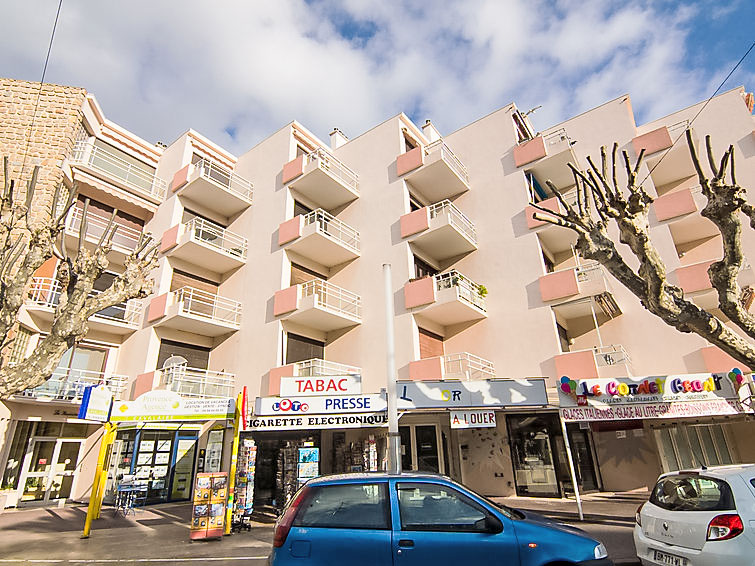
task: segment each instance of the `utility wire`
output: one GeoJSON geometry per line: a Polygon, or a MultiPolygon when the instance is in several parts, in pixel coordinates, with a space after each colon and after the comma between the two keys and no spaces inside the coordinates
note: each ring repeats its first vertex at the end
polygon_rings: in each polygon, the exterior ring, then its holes
{"type": "MultiPolygon", "coordinates": [[[[688,127],[689,129],[700,114],[701,114],[710,102],[718,93],[740,65],[755,47],[755,40],[740,59],[723,80],[714,92],[706,101],[700,109],[689,122],[688,127]]],[[[639,185],[642,185],[652,174],[654,170],[658,167],[668,154],[670,150],[674,147],[681,137],[685,135],[684,130],[673,142],[671,147],[668,148],[657,162],[643,179],[639,185]]]]}
{"type": "Polygon", "coordinates": [[[24,157],[21,170],[21,179],[23,176],[28,156],[29,147],[32,139],[34,127],[43,86],[50,57],[54,38],[61,10],[62,6],[63,0],[59,0],[59,4],[57,10],[55,19],[51,34],[38,91],[31,123],[24,153],[24,157]]]}

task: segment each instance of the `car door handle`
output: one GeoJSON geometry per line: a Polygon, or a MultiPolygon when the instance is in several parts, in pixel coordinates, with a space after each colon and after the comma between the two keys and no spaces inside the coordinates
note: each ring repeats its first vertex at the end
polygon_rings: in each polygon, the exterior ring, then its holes
{"type": "Polygon", "coordinates": [[[409,548],[414,547],[414,541],[409,539],[402,539],[398,541],[398,546],[404,548],[409,548]]]}

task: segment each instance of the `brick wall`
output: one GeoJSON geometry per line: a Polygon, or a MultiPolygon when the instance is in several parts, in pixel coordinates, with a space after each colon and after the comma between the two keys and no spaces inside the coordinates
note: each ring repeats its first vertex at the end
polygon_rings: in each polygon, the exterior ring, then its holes
{"type": "MultiPolygon", "coordinates": [[[[84,88],[47,84],[43,85],[33,129],[30,130],[40,83],[0,78],[0,113],[3,117],[0,127],[0,161],[4,155],[9,157],[11,168],[10,178],[23,187],[17,194],[22,196],[34,165],[40,165],[35,202],[32,209],[37,212],[48,208],[56,186],[61,182],[63,176],[61,167],[64,157],[71,155],[76,134],[82,121],[82,108],[87,92],[84,88]],[[29,142],[25,169],[21,178],[21,170],[28,141],[29,142]]],[[[2,167],[0,162],[0,182],[2,182],[2,167]]]]}

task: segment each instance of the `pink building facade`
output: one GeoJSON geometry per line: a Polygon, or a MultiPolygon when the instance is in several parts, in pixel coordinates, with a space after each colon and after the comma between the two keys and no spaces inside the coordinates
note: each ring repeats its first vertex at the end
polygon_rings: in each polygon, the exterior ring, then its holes
{"type": "MultiPolygon", "coordinates": [[[[562,496],[571,491],[567,450],[559,420],[561,378],[598,383],[666,376],[728,372],[738,364],[696,336],[680,334],[652,316],[600,266],[577,256],[571,231],[532,219],[533,201],[556,211],[559,203],[544,181],[551,180],[568,203],[574,189],[568,161],[586,168],[586,158],[615,141],[632,156],[645,147],[647,157],[640,174],[655,202],[648,222],[670,276],[698,305],[715,310],[716,300],[704,269],[721,255],[720,237],[699,212],[704,203],[683,138],[672,146],[702,105],[686,108],[648,124],[636,125],[629,97],[624,95],[536,135],[513,103],[443,137],[429,121],[420,128],[402,113],[349,140],[337,129],[325,143],[295,120],[238,157],[190,129],[171,144],[152,145],[108,121],[90,94],[84,105],[77,149],[62,161],[66,178],[105,213],[118,207],[123,240],[114,250],[113,271],[143,231],[161,242],[153,295],[93,320],[87,340],[64,361],[49,384],[0,404],[2,486],[20,502],[66,498],[87,499],[93,471],[87,456],[98,440],[94,429],[76,419],[77,383],[109,382],[124,401],[159,388],[187,397],[233,397],[245,386],[256,406],[251,433],[259,448],[256,506],[280,505],[295,482],[278,481],[292,468],[298,447],[313,446],[320,449],[319,474],[383,467],[387,429],[365,411],[332,410],[311,421],[282,420],[281,400],[291,398],[292,379],[350,376],[346,397],[380,396],[386,385],[385,303],[381,265],[391,263],[399,393],[420,392],[428,401],[404,407],[400,420],[403,468],[445,473],[488,495],[562,496]],[[453,408],[472,410],[493,406],[497,422],[485,428],[456,428],[451,421],[453,408]],[[44,485],[62,474],[42,463],[76,451],[78,463],[64,494],[44,485]],[[476,391],[505,387],[510,397],[443,405],[445,391],[476,391]]],[[[751,418],[740,412],[710,411],[678,418],[577,418],[568,404],[567,440],[581,490],[628,490],[648,486],[660,472],[695,465],[755,461],[751,418]]],[[[134,470],[143,447],[168,442],[184,451],[165,478],[149,477],[153,501],[186,499],[194,471],[221,469],[230,458],[230,432],[225,421],[174,430],[156,425],[119,431],[110,485],[134,470]]],[[[755,123],[741,87],[715,97],[691,127],[699,145],[709,133],[718,152],[735,143],[740,185],[755,187],[755,123]]],[[[55,265],[36,281],[21,317],[28,352],[50,325],[55,265]]],[[[747,258],[755,258],[755,234],[744,231],[747,258]]],[[[80,221],[75,208],[69,221],[74,238],[80,221]]],[[[753,284],[749,266],[742,274],[742,287],[753,284]]]]}

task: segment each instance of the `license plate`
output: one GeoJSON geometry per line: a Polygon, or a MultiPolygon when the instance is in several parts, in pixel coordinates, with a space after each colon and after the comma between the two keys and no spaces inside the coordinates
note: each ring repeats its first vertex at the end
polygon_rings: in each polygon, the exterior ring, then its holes
{"type": "Polygon", "coordinates": [[[677,556],[654,550],[654,560],[659,563],[670,566],[687,566],[687,558],[677,556]]]}

